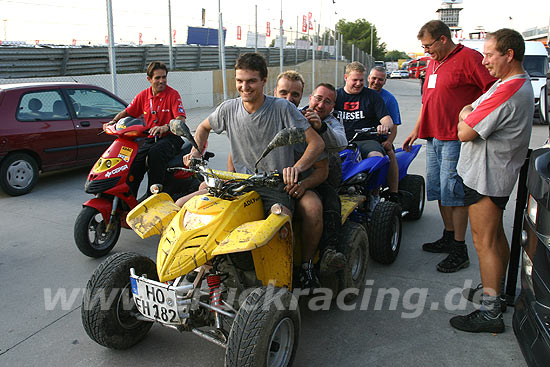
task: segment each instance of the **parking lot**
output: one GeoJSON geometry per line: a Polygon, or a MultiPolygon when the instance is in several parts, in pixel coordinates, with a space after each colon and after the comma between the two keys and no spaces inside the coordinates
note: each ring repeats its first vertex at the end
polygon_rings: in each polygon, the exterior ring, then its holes
{"type": "MultiPolygon", "coordinates": [[[[80,318],[80,306],[83,290],[91,274],[101,261],[83,256],[74,245],[73,225],[82,203],[91,197],[82,189],[89,167],[41,176],[35,189],[27,195],[12,198],[0,191],[0,268],[1,288],[0,311],[0,365],[7,366],[162,366],[174,364],[182,366],[223,366],[224,349],[188,333],[180,334],[174,330],[155,325],[145,340],[134,348],[124,351],[108,350],[92,342],[83,329],[80,318]]],[[[435,266],[446,255],[426,253],[421,250],[422,243],[434,240],[441,235],[442,226],[436,203],[428,202],[422,219],[415,222],[404,222],[400,255],[394,264],[385,267],[370,260],[365,290],[349,310],[343,310],[333,305],[330,309],[313,311],[305,307],[301,309],[302,328],[295,366],[411,366],[526,366],[511,326],[512,308],[504,316],[507,332],[499,335],[462,333],[451,328],[448,321],[453,315],[469,313],[473,307],[460,299],[461,288],[479,284],[478,261],[469,231],[467,237],[471,265],[466,269],[450,275],[437,272],[435,266]]],[[[420,92],[417,79],[389,80],[387,87],[399,100],[403,122],[395,142],[400,145],[414,125],[420,106],[420,92]]],[[[133,251],[155,258],[158,236],[143,241],[131,231],[123,230],[114,252],[133,251]]],[[[212,167],[224,168],[227,156],[227,138],[213,135],[207,148],[216,153],[212,167]]],[[[531,147],[541,146],[548,135],[548,127],[538,125],[533,128],[531,147]]],[[[188,119],[192,130],[212,109],[188,110],[188,119]]],[[[511,238],[515,200],[511,199],[504,214],[507,237],[511,238]]],[[[425,175],[425,152],[423,148],[408,172],[425,175]]]]}

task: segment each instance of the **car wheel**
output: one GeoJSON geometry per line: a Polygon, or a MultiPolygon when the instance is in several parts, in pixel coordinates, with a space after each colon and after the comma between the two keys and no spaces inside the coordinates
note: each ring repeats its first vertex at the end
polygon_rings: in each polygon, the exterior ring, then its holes
{"type": "Polygon", "coordinates": [[[26,153],[16,153],[6,157],[2,162],[0,169],[0,185],[6,193],[12,196],[17,196],[25,194],[31,191],[37,182],[39,172],[38,171],[38,165],[35,159],[26,153]]]}
{"type": "Polygon", "coordinates": [[[82,323],[86,332],[92,340],[101,345],[113,349],[126,349],[140,342],[146,335],[152,326],[153,322],[139,320],[134,316],[139,313],[132,297],[130,281],[130,268],[134,268],[137,275],[146,274],[149,279],[158,280],[155,263],[149,258],[133,253],[124,252],[112,255],[102,262],[94,272],[87,284],[82,302],[81,313],[82,323]]]}

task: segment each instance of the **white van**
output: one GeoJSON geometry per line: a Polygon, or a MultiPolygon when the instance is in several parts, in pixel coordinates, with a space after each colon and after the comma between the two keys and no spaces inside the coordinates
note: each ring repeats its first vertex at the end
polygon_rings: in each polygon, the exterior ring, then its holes
{"type": "MultiPolygon", "coordinates": [[[[523,63],[524,68],[531,78],[532,87],[534,92],[535,116],[539,116],[541,123],[549,124],[548,107],[547,74],[548,72],[548,53],[543,43],[536,41],[525,41],[525,51],[523,63]]],[[[483,53],[484,40],[461,40],[459,42],[467,47],[471,48],[483,53]]]]}

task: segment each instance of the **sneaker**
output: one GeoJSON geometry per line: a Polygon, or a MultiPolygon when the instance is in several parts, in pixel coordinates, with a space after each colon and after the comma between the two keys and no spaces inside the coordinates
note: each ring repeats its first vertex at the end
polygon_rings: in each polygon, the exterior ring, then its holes
{"type": "Polygon", "coordinates": [[[453,245],[453,248],[449,255],[437,265],[437,270],[444,273],[452,273],[469,266],[469,260],[468,253],[467,249],[465,245],[453,245]]]}
{"type": "Polygon", "coordinates": [[[299,278],[302,289],[310,289],[312,290],[316,288],[320,288],[319,279],[315,273],[313,265],[311,261],[307,263],[303,263],[300,270],[300,274],[299,278]]]}
{"type": "MultiPolygon", "coordinates": [[[[469,301],[477,305],[481,305],[483,292],[483,287],[480,282],[475,288],[467,288],[462,291],[462,296],[469,301]]],[[[507,306],[505,295],[501,293],[499,297],[500,299],[500,307],[502,313],[506,312],[507,306]]]]}
{"type": "Polygon", "coordinates": [[[504,332],[505,327],[503,321],[502,314],[495,318],[494,319],[486,317],[486,315],[481,310],[477,310],[465,316],[456,316],[450,319],[450,323],[452,327],[462,331],[480,333],[478,332],[500,333],[504,332]]]}
{"type": "Polygon", "coordinates": [[[320,262],[320,273],[323,274],[334,273],[344,268],[346,264],[346,258],[343,253],[339,252],[332,248],[327,248],[324,252],[320,262]]]}
{"type": "Polygon", "coordinates": [[[422,249],[424,251],[435,253],[450,253],[453,247],[453,239],[448,237],[445,231],[443,235],[440,239],[433,242],[423,244],[422,249]]]}

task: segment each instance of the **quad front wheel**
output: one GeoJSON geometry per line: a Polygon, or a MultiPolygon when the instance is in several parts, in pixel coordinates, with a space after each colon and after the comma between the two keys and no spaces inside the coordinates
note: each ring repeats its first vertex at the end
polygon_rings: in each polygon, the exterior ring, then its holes
{"type": "Polygon", "coordinates": [[[287,289],[268,286],[253,290],[241,306],[233,323],[228,339],[224,365],[231,367],[242,366],[269,367],[280,367],[291,366],[297,350],[300,330],[300,315],[297,301],[287,289]]]}
{"type": "Polygon", "coordinates": [[[104,256],[110,252],[115,245],[119,237],[121,229],[120,219],[116,216],[113,221],[113,226],[109,232],[106,231],[107,227],[105,221],[99,211],[92,207],[85,206],[79,214],[75,222],[74,229],[74,236],[75,242],[79,250],[87,256],[96,258],[104,256]]]}
{"type": "Polygon", "coordinates": [[[130,282],[130,268],[134,268],[137,275],[146,274],[149,279],[158,280],[155,263],[149,258],[133,253],[118,253],[109,257],[98,266],[87,284],[82,303],[81,315],[84,328],[91,339],[103,346],[113,349],[126,349],[140,342],[146,335],[153,323],[136,319],[139,313],[132,297],[130,282]]]}
{"type": "Polygon", "coordinates": [[[401,214],[401,207],[396,203],[389,201],[383,201],[378,204],[373,212],[369,228],[370,250],[370,254],[375,261],[384,264],[390,264],[394,262],[398,254],[400,246],[402,229],[401,214]]]}

